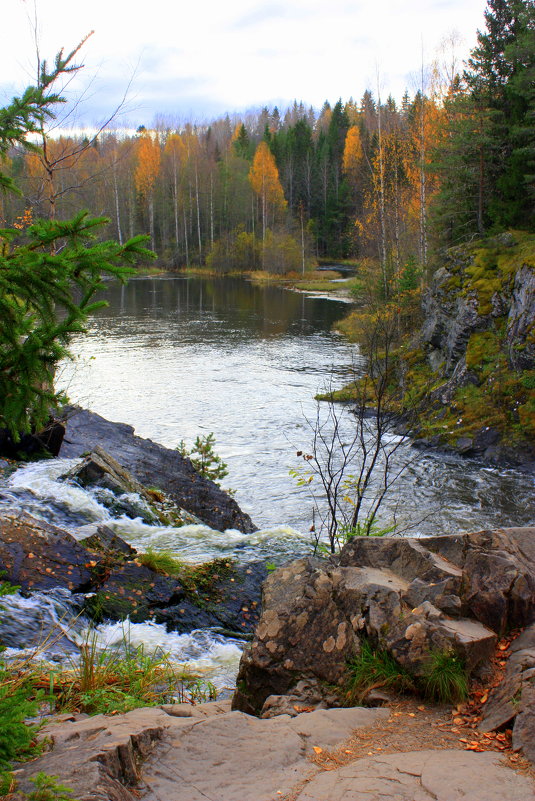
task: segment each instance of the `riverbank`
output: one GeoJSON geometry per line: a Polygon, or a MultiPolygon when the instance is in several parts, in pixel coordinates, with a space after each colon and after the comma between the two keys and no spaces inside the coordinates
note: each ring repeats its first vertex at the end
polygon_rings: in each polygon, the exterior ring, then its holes
{"type": "MultiPolygon", "coordinates": [[[[533,620],[535,585],[533,581],[533,530],[514,529],[438,538],[426,542],[389,539],[357,538],[342,551],[339,560],[307,560],[317,575],[307,582],[308,594],[300,592],[305,560],[287,565],[271,575],[265,588],[263,615],[251,651],[257,650],[257,669],[273,671],[270,692],[289,670],[288,660],[303,649],[301,664],[291,672],[300,694],[270,695],[260,719],[219,702],[198,705],[168,704],[134,710],[122,715],[88,717],[76,714],[51,717],[41,735],[50,738],[48,752],[29,763],[17,766],[16,776],[21,790],[30,790],[30,781],[41,771],[52,774],[73,790],[79,801],[102,800],[132,801],[140,794],[151,801],[222,801],[343,801],[363,795],[405,801],[450,801],[455,796],[481,801],[481,771],[486,776],[485,801],[533,801],[535,797],[533,762],[533,677],[535,624],[528,625],[518,637],[508,631],[533,620]],[[398,669],[431,659],[430,644],[436,649],[448,642],[454,653],[466,655],[463,669],[476,675],[468,693],[453,696],[454,703],[436,703],[429,695],[400,697],[394,685],[368,674],[367,707],[321,703],[310,676],[339,664],[352,629],[354,660],[343,663],[347,673],[363,653],[362,644],[374,629],[382,644],[396,641],[398,669]],[[499,575],[488,569],[497,557],[508,562],[499,575]],[[333,615],[332,602],[347,619],[347,626],[333,615]],[[514,584],[500,580],[516,571],[514,584]],[[408,610],[419,599],[419,608],[408,610]]],[[[347,685],[340,677],[322,686],[329,694],[346,692],[347,685]]],[[[242,677],[233,705],[243,697],[251,675],[242,677]]]]}

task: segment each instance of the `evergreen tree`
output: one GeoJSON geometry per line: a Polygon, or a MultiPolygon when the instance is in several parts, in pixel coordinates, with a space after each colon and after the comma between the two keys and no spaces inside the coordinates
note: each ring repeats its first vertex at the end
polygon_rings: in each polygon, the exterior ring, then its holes
{"type": "MultiPolygon", "coordinates": [[[[96,235],[107,222],[107,218],[91,218],[85,210],[69,220],[52,219],[32,221],[28,217],[0,230],[0,427],[8,431],[15,440],[23,433],[43,428],[50,414],[65,398],[53,386],[57,362],[68,354],[68,344],[73,334],[81,331],[88,314],[102,304],[93,302],[94,293],[103,287],[102,275],[110,275],[124,280],[129,272],[125,265],[152,254],[144,248],[145,237],[136,237],[121,245],[113,241],[94,242],[96,235]]],[[[79,69],[72,63],[79,47],[65,57],[59,53],[51,70],[43,63],[38,85],[27,89],[22,96],[0,110],[0,155],[4,160],[10,148],[16,145],[27,150],[38,150],[28,140],[28,134],[39,130],[46,119],[54,116],[54,109],[63,99],[54,92],[54,83],[61,76],[79,69]]],[[[13,179],[0,170],[0,187],[5,192],[19,192],[13,179]]]]}
{"type": "Polygon", "coordinates": [[[535,0],[489,0],[485,13],[486,31],[478,33],[478,43],[468,62],[463,85],[458,82],[445,103],[449,124],[437,154],[436,164],[441,180],[441,188],[434,211],[435,230],[443,243],[452,244],[474,235],[510,227],[532,228],[534,223],[535,119],[535,0]]]}
{"type": "Polygon", "coordinates": [[[535,3],[531,0],[489,0],[485,14],[487,32],[478,32],[478,43],[471,55],[465,77],[475,109],[486,114],[488,123],[481,144],[481,180],[486,182],[487,202],[481,216],[484,227],[528,226],[533,223],[533,203],[526,203],[526,194],[533,167],[535,106],[534,101],[535,57],[535,3]]]}

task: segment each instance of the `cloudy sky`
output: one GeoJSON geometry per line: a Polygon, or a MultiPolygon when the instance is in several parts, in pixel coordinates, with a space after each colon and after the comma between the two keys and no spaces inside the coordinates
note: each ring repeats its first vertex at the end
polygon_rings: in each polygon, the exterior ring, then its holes
{"type": "Polygon", "coordinates": [[[382,95],[401,97],[406,87],[413,94],[421,64],[422,42],[425,64],[432,61],[442,40],[455,31],[461,41],[455,51],[461,62],[474,45],[477,28],[484,29],[485,0],[270,0],[92,0],[86,3],[62,0],[9,0],[9,25],[3,24],[0,34],[0,102],[31,81],[35,72],[35,43],[31,23],[36,5],[39,47],[43,57],[53,56],[60,47],[70,48],[91,30],[96,31],[82,50],[85,69],[69,89],[85,98],[78,108],[79,121],[91,126],[108,116],[128,89],[128,101],[118,122],[125,125],[151,124],[157,114],[172,120],[206,120],[223,113],[277,104],[283,108],[295,99],[320,108],[324,100],[360,98],[367,87],[377,94],[377,73],[382,95]]]}

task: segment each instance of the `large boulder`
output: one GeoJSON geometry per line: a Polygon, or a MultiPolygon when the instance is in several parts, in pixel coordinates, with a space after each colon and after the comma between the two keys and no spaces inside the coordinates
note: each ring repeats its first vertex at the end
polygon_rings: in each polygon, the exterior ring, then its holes
{"type": "Polygon", "coordinates": [[[96,414],[76,407],[68,407],[64,410],[66,431],[60,456],[70,458],[80,457],[100,446],[117,462],[129,471],[136,480],[145,487],[156,487],[172,499],[176,505],[194,515],[207,525],[217,530],[236,529],[248,534],[256,530],[248,515],[243,512],[235,501],[215,484],[197,473],[188,459],[183,457],[176,451],[135,435],[133,426],[111,422],[96,414]]]}
{"type": "Polygon", "coordinates": [[[0,570],[11,583],[18,585],[24,590],[45,590],[57,587],[62,587],[74,592],[88,591],[91,587],[93,568],[96,564],[91,555],[70,533],[19,511],[7,512],[0,514],[0,570]]]}
{"type": "Polygon", "coordinates": [[[509,628],[528,625],[535,619],[535,529],[508,529],[422,539],[380,538],[353,538],[343,549],[338,560],[300,559],[270,574],[263,587],[263,613],[253,641],[243,652],[233,704],[235,708],[258,715],[268,696],[292,694],[300,681],[339,683],[346,672],[348,658],[359,653],[363,637],[392,654],[414,677],[424,675],[431,652],[452,652],[460,657],[470,673],[484,669],[493,653],[498,634],[509,628]]]}

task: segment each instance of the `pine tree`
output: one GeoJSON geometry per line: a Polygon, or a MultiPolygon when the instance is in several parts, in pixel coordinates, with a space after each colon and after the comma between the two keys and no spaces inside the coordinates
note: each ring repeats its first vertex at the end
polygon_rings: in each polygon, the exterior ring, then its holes
{"type": "Polygon", "coordinates": [[[510,227],[532,228],[534,224],[535,120],[535,0],[489,0],[485,14],[486,32],[478,32],[478,44],[472,52],[464,76],[464,84],[458,83],[445,102],[446,116],[449,122],[436,157],[436,167],[441,180],[441,187],[434,210],[435,230],[443,244],[453,244],[473,236],[510,227]]]}
{"type": "MultiPolygon", "coordinates": [[[[40,429],[44,426],[52,410],[64,401],[64,395],[53,388],[56,364],[67,355],[69,342],[73,334],[82,331],[87,315],[103,303],[93,301],[94,294],[103,287],[102,275],[110,275],[124,281],[130,270],[125,266],[151,254],[144,247],[146,237],[135,237],[123,245],[112,241],[94,241],[108,219],[91,217],[85,210],[69,220],[52,219],[16,222],[0,230],[0,426],[16,440],[24,433],[40,429]]],[[[51,70],[43,62],[38,85],[27,89],[22,96],[0,110],[0,156],[4,159],[13,145],[28,150],[38,150],[28,139],[28,134],[40,131],[43,121],[54,116],[54,109],[63,99],[54,92],[54,84],[60,76],[79,69],[72,63],[78,48],[65,57],[59,53],[51,70]]],[[[0,188],[7,192],[19,192],[14,180],[0,171],[0,188]]]]}
{"type": "Polygon", "coordinates": [[[535,3],[531,0],[489,0],[485,14],[486,32],[478,34],[478,43],[471,55],[465,77],[475,108],[486,114],[487,122],[484,141],[481,147],[481,181],[486,183],[488,199],[480,216],[481,227],[528,226],[533,223],[533,204],[525,202],[528,183],[532,183],[533,159],[535,144],[534,122],[535,118],[534,87],[535,77],[535,3]]]}

